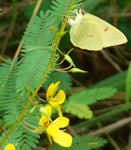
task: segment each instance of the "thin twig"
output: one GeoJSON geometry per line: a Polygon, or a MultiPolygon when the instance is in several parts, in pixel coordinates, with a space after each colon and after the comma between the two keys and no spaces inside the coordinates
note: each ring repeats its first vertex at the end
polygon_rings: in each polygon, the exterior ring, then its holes
{"type": "MultiPolygon", "coordinates": [[[[0,18],[6,15],[6,16],[11,14],[12,10],[13,10],[13,6],[8,6],[8,8],[4,9],[2,9],[2,12],[0,14],[0,18]]],[[[22,10],[20,9],[29,5],[27,2],[27,0],[23,0],[25,1],[21,0],[23,1],[19,2],[16,9],[19,11],[22,10]]],[[[35,3],[35,2],[36,1],[32,2],[35,3]]]]}
{"type": "Polygon", "coordinates": [[[69,67],[57,69],[56,68],[52,69],[60,72],[68,72],[68,70],[73,66],[71,65],[67,66],[69,67]]]}
{"type": "MultiPolygon", "coordinates": [[[[34,15],[36,15],[40,7],[43,0],[38,0],[38,1],[35,8],[31,18],[32,19],[34,15]]],[[[17,50],[12,61],[12,65],[15,59],[19,54],[22,47],[22,45],[23,41],[21,40],[17,50]]]]}
{"type": "Polygon", "coordinates": [[[14,23],[11,23],[9,27],[8,33],[5,35],[7,35],[4,40],[1,50],[1,56],[3,56],[5,52],[7,45],[8,42],[11,34],[12,34],[13,26],[14,23]]]}
{"type": "Polygon", "coordinates": [[[112,124],[102,128],[103,129],[99,129],[95,131],[93,131],[89,133],[87,134],[91,136],[96,136],[106,133],[104,132],[108,132],[109,133],[114,131],[115,130],[128,124],[131,123],[131,117],[126,117],[128,118],[125,118],[116,122],[112,124]]]}
{"type": "Polygon", "coordinates": [[[114,62],[107,54],[105,51],[100,51],[100,52],[105,59],[109,62],[116,71],[121,72],[122,72],[122,70],[119,66],[119,65],[114,62]]]}
{"type": "MultiPolygon", "coordinates": [[[[12,15],[12,17],[11,21],[8,32],[4,40],[1,50],[1,56],[4,56],[5,51],[10,37],[14,28],[15,22],[17,16],[16,13],[17,15],[16,10],[16,3],[13,8],[12,15]]],[[[1,59],[0,61],[1,63],[1,59]]],[[[12,4],[13,6],[13,3],[12,4]]]]}
{"type": "Polygon", "coordinates": [[[69,131],[70,131],[73,136],[77,136],[77,134],[75,130],[69,125],[67,127],[69,131]]]}
{"type": "Polygon", "coordinates": [[[28,125],[28,126],[33,128],[36,129],[37,127],[30,124],[25,121],[22,122],[27,125],[28,125]]]}
{"type": "Polygon", "coordinates": [[[114,26],[117,27],[117,18],[116,5],[116,0],[114,0],[113,3],[114,15],[113,17],[114,21],[114,26]]]}
{"type": "MultiPolygon", "coordinates": [[[[122,13],[116,13],[117,17],[121,18],[124,17],[122,18],[129,17],[130,18],[131,17],[131,13],[129,12],[124,12],[122,13]]],[[[98,14],[99,17],[104,18],[112,18],[114,15],[113,11],[112,13],[106,14],[102,14],[104,15],[100,14],[101,15],[98,14]]]]}

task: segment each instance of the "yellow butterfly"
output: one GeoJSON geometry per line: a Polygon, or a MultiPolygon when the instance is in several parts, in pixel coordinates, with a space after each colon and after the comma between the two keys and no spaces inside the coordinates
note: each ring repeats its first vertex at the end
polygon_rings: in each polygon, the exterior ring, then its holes
{"type": "Polygon", "coordinates": [[[95,50],[93,51],[101,50],[106,47],[108,47],[123,44],[127,42],[127,39],[123,33],[119,30],[113,26],[101,19],[93,15],[84,12],[86,11],[83,10],[81,8],[79,13],[77,13],[77,18],[76,16],[75,20],[69,20],[69,24],[71,25],[70,34],[71,41],[73,45],[82,49],[89,50],[95,50]]]}

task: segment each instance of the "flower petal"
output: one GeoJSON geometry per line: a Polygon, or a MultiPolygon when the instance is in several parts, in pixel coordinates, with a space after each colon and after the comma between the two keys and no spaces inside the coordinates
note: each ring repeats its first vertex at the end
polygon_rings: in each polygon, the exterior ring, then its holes
{"type": "Polygon", "coordinates": [[[52,136],[57,135],[57,134],[59,131],[59,127],[53,124],[50,124],[47,128],[46,130],[49,135],[52,136]]]}
{"type": "Polygon", "coordinates": [[[8,143],[4,149],[5,150],[16,150],[15,146],[14,145],[10,143],[9,145],[8,143]]]}
{"type": "Polygon", "coordinates": [[[59,131],[56,135],[54,135],[52,136],[54,141],[58,144],[64,147],[70,147],[72,143],[72,136],[71,135],[60,130],[59,131]]]}
{"type": "Polygon", "coordinates": [[[63,104],[66,98],[65,94],[63,90],[60,90],[54,98],[55,98],[58,104],[63,104]]]}
{"type": "Polygon", "coordinates": [[[50,119],[45,116],[44,116],[42,117],[41,117],[39,121],[39,125],[43,127],[47,127],[45,126],[48,124],[49,120],[50,119]]]}
{"type": "Polygon", "coordinates": [[[57,109],[59,113],[59,117],[62,117],[63,115],[61,109],[61,108],[58,104],[55,108],[57,109]]]}
{"type": "Polygon", "coordinates": [[[49,105],[48,104],[45,108],[49,115],[50,117],[52,112],[52,107],[49,105]]]}
{"type": "Polygon", "coordinates": [[[57,107],[59,105],[56,99],[57,98],[50,98],[49,100],[49,104],[53,107],[57,107]]]}
{"type": "Polygon", "coordinates": [[[46,96],[47,100],[52,94],[52,90],[54,86],[54,83],[51,83],[48,88],[47,91],[46,96]]]}
{"type": "Polygon", "coordinates": [[[57,90],[58,86],[60,82],[59,80],[58,82],[54,84],[55,83],[51,83],[47,90],[46,97],[48,101],[49,99],[49,98],[53,97],[57,90]]]}
{"type": "Polygon", "coordinates": [[[63,128],[67,126],[69,123],[69,119],[65,117],[59,117],[55,119],[52,123],[52,124],[56,124],[59,128],[63,128]]]}

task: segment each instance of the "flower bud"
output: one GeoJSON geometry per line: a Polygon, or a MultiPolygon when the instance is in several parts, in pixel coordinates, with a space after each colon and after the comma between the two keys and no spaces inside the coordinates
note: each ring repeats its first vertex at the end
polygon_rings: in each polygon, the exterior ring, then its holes
{"type": "MultiPolygon", "coordinates": [[[[44,107],[40,107],[39,111],[44,115],[51,121],[50,114],[48,113],[48,109],[47,111],[44,107]]],[[[50,105],[48,105],[46,106],[50,109],[52,109],[50,105]]]]}
{"type": "Polygon", "coordinates": [[[87,71],[82,70],[78,68],[72,68],[68,71],[74,73],[87,73],[87,71]]]}
{"type": "Polygon", "coordinates": [[[71,65],[75,67],[75,65],[72,60],[70,56],[69,56],[67,53],[64,57],[66,61],[68,61],[71,65]]]}
{"type": "Polygon", "coordinates": [[[29,112],[30,115],[33,113],[36,107],[33,107],[29,112]]]}

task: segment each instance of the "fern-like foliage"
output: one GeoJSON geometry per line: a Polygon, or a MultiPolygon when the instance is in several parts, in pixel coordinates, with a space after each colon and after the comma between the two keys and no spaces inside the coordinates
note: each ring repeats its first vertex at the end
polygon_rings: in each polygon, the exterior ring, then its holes
{"type": "Polygon", "coordinates": [[[92,137],[86,136],[78,136],[73,138],[73,143],[71,147],[69,148],[63,148],[57,145],[54,145],[53,150],[67,150],[65,149],[72,150],[89,150],[96,149],[105,145],[107,142],[106,140],[98,137],[94,137],[90,136],[92,137]]]}
{"type": "Polygon", "coordinates": [[[18,125],[17,130],[17,132],[21,132],[21,136],[19,138],[19,142],[17,146],[19,148],[23,150],[31,150],[31,147],[36,148],[38,143],[39,143],[38,137],[39,138],[40,136],[32,131],[34,130],[33,126],[36,127],[38,126],[38,120],[36,116],[29,116],[28,118],[28,116],[24,118],[20,125],[18,125]]]}
{"type": "Polygon", "coordinates": [[[51,11],[54,16],[57,17],[57,20],[61,21],[62,18],[63,20],[63,18],[66,14],[69,7],[71,3],[74,5],[82,2],[80,1],[82,0],[58,0],[54,1],[54,0],[52,2],[53,5],[51,6],[52,10],[53,11],[51,11]]]}
{"type": "MultiPolygon", "coordinates": [[[[8,139],[9,140],[5,140],[7,141],[2,145],[1,150],[3,150],[5,146],[9,143],[11,143],[15,145],[17,143],[18,144],[19,143],[19,139],[21,135],[21,132],[19,132],[16,130],[14,130],[8,139]]],[[[2,140],[6,135],[6,134],[4,131],[0,136],[0,143],[2,140]]],[[[8,129],[7,132],[9,131],[8,129]]]]}
{"type": "MultiPolygon", "coordinates": [[[[16,92],[16,77],[19,65],[20,64],[16,62],[17,60],[12,64],[10,60],[7,60],[7,64],[3,64],[3,62],[0,67],[1,74],[0,75],[0,108],[1,112],[0,113],[2,118],[4,119],[1,120],[3,125],[5,122],[5,131],[7,128],[7,133],[9,130],[13,125],[16,121],[17,119],[20,115],[24,107],[24,106],[28,100],[28,98],[25,94],[25,96],[20,96],[19,93],[16,92]]],[[[36,143],[38,143],[38,141],[39,135],[35,134],[28,130],[24,127],[22,122],[20,123],[10,135],[9,137],[3,145],[3,147],[10,142],[16,145],[16,143],[19,143],[22,149],[26,144],[26,150],[30,150],[31,148],[29,147],[36,147],[36,143]]],[[[38,126],[38,118],[37,120],[36,116],[30,117],[29,118],[27,114],[23,119],[23,122],[27,121],[26,122],[29,124],[34,126],[38,126]]],[[[6,135],[3,131],[2,134],[0,136],[0,143],[2,140],[6,135]]]]}
{"type": "Polygon", "coordinates": [[[91,119],[93,115],[92,111],[90,109],[87,105],[75,102],[76,101],[72,101],[67,105],[69,106],[65,107],[65,112],[70,113],[82,119],[84,118],[85,119],[91,119]]]}
{"type": "Polygon", "coordinates": [[[111,96],[115,93],[117,92],[115,88],[109,87],[104,87],[106,88],[101,88],[87,89],[73,95],[69,97],[68,101],[69,100],[68,106],[72,100],[73,101],[83,104],[89,105],[94,103],[100,100],[107,98],[111,96]]]}
{"type": "Polygon", "coordinates": [[[24,87],[28,88],[32,93],[35,87],[36,88],[42,77],[42,76],[46,69],[50,59],[52,53],[52,49],[53,37],[55,35],[58,28],[55,26],[54,25],[55,20],[53,19],[49,13],[50,12],[45,13],[45,14],[41,12],[40,15],[40,17],[36,16],[34,18],[29,24],[25,33],[25,35],[23,38],[23,48],[22,52],[24,52],[23,57],[21,61],[21,64],[18,70],[16,88],[17,86],[17,92],[21,93],[22,96],[25,92],[25,88],[24,87]],[[54,27],[55,31],[54,29],[53,34],[50,29],[52,27],[54,27]]]}
{"type": "MultiPolygon", "coordinates": [[[[3,146],[4,146],[9,143],[10,143],[10,139],[12,142],[12,138],[13,136],[13,141],[17,141],[15,144],[15,146],[18,142],[17,147],[24,150],[31,150],[31,147],[36,148],[37,145],[36,145],[39,141],[38,142],[39,135],[35,133],[33,133],[33,131],[38,125],[38,121],[39,121],[36,116],[37,115],[33,115],[31,116],[27,113],[26,115],[20,123],[10,135],[8,139],[6,141],[3,146]],[[16,137],[15,135],[14,137],[14,133],[18,136],[16,137]]],[[[13,104],[10,106],[10,110],[5,113],[7,113],[4,117],[4,121],[6,121],[7,122],[5,126],[8,129],[10,129],[16,121],[20,114],[20,109],[17,108],[17,105],[13,104]]],[[[5,134],[2,134],[1,141],[5,136],[5,134]]],[[[35,111],[34,114],[36,113],[35,111]]],[[[38,116],[38,111],[37,114],[38,116]]],[[[21,106],[22,108],[22,105],[21,106]]]]}
{"type": "MultiPolygon", "coordinates": [[[[38,127],[38,122],[36,118],[37,117],[31,117],[29,118],[28,119],[28,120],[24,118],[24,119],[15,129],[10,135],[8,139],[6,141],[2,146],[3,147],[9,143],[14,143],[12,144],[17,145],[18,148],[25,150],[31,150],[31,146],[32,147],[36,148],[36,144],[40,141],[38,141],[39,135],[35,133],[32,132],[26,128],[25,127],[23,122],[27,121],[25,122],[28,124],[30,124],[30,126],[35,125],[36,127],[36,123],[38,127]]],[[[12,126],[15,122],[19,115],[20,114],[16,111],[15,104],[12,110],[11,109],[12,113],[6,115],[4,118],[6,121],[8,118],[8,123],[4,126],[9,129],[7,131],[8,133],[8,131],[12,126]]],[[[3,132],[1,136],[0,137],[0,141],[1,143],[2,139],[7,135],[3,132]]]]}
{"type": "MultiPolygon", "coordinates": [[[[7,64],[1,64],[0,69],[0,112],[2,119],[2,124],[6,123],[4,127],[8,135],[8,132],[14,124],[17,124],[14,130],[8,137],[2,148],[11,141],[13,144],[17,145],[17,149],[19,148],[22,150],[31,150],[31,146],[35,148],[38,141],[39,135],[32,132],[38,125],[38,120],[36,116],[40,116],[36,109],[31,116],[29,110],[34,106],[31,104],[27,111],[24,112],[24,115],[21,120],[17,120],[23,111],[28,100],[30,99],[27,95],[26,90],[33,92],[38,85],[43,75],[46,70],[51,58],[53,50],[54,45],[54,40],[57,35],[56,34],[59,29],[57,23],[57,17],[52,17],[55,15],[55,11],[58,16],[59,12],[63,11],[62,12],[60,17],[62,18],[66,12],[69,6],[73,2],[74,4],[81,1],[79,0],[58,0],[53,2],[53,11],[48,11],[44,14],[42,11],[39,16],[35,16],[30,22],[23,37],[22,54],[22,59],[18,63],[16,59],[13,65],[10,60],[7,60],[7,64]],[[18,125],[17,123],[20,121],[18,125]]],[[[0,143],[6,135],[3,130],[0,136],[0,143]]],[[[84,109],[89,111],[87,107],[84,109]]],[[[53,61],[52,64],[53,67],[53,61]]]]}
{"type": "Polygon", "coordinates": [[[40,81],[42,77],[42,75],[43,75],[48,64],[49,60],[51,56],[51,52],[49,50],[43,51],[44,50],[40,50],[38,51],[34,51],[29,54],[25,55],[25,58],[24,56],[23,61],[21,65],[18,70],[16,86],[17,88],[17,92],[18,92],[22,95],[24,95],[25,91],[25,87],[29,89],[32,93],[34,90],[34,88],[36,88],[40,81]]]}
{"type": "Polygon", "coordinates": [[[105,88],[96,88],[87,90],[87,89],[82,91],[82,92],[77,93],[69,97],[68,102],[65,106],[65,112],[70,113],[77,116],[77,117],[81,118],[90,119],[92,116],[92,112],[87,105],[89,105],[98,101],[109,97],[113,95],[116,91],[116,89],[115,88],[111,88],[107,87],[105,88]]]}
{"type": "Polygon", "coordinates": [[[54,71],[52,71],[49,75],[49,76],[46,82],[44,82],[43,86],[47,89],[50,84],[52,83],[56,83],[57,81],[61,81],[61,85],[60,83],[59,88],[64,90],[65,92],[71,89],[72,82],[71,81],[70,75],[67,73],[60,72],[54,71]]]}
{"type": "Polygon", "coordinates": [[[0,108],[1,114],[2,114],[11,109],[11,108],[14,103],[17,107],[17,105],[20,101],[18,103],[18,98],[19,100],[21,99],[17,93],[16,92],[15,83],[16,85],[16,80],[17,66],[20,64],[15,61],[13,65],[9,59],[8,59],[6,64],[4,63],[1,64],[0,69],[0,108]]]}
{"type": "MultiPolygon", "coordinates": [[[[39,143],[38,139],[39,137],[39,135],[30,131],[31,130],[26,129],[23,123],[22,123],[18,125],[15,129],[10,135],[8,139],[6,141],[2,146],[2,148],[6,146],[9,143],[11,143],[17,146],[17,150],[19,148],[22,150],[31,150],[31,147],[35,148],[37,147],[37,143],[39,143]]],[[[37,120],[35,119],[37,118],[32,118],[33,117],[29,118],[28,123],[26,121],[27,125],[30,121],[31,123],[33,119],[34,119],[34,122],[37,120]]],[[[7,135],[3,132],[1,136],[0,137],[0,141],[2,141],[2,139],[7,135]]],[[[33,124],[34,126],[34,124],[33,122],[33,124]]],[[[32,124],[29,124],[31,125],[32,125],[32,124]]]]}

